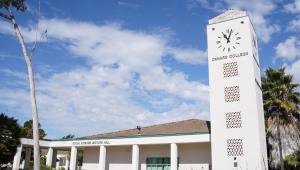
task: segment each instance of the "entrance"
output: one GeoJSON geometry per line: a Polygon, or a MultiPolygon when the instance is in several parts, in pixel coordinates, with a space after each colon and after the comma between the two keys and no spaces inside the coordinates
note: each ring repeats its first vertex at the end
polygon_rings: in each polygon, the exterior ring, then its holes
{"type": "Polygon", "coordinates": [[[147,170],[170,170],[170,158],[168,157],[163,157],[159,158],[147,158],[146,161],[147,166],[147,170]]]}

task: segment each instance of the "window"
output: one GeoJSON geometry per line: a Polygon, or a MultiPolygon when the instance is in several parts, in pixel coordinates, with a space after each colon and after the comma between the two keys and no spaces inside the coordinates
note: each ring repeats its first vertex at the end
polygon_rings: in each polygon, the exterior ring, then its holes
{"type": "MultiPolygon", "coordinates": [[[[154,158],[147,158],[146,161],[147,166],[147,170],[170,170],[170,158],[168,157],[158,157],[154,158]]],[[[178,163],[179,165],[179,160],[178,163]]]]}

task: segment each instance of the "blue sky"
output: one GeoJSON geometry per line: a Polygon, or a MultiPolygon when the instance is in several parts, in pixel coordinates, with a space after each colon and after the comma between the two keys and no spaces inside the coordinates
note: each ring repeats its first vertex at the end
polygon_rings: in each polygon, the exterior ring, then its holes
{"type": "MultiPolygon", "coordinates": [[[[39,41],[38,47],[33,56],[33,63],[36,76],[37,96],[40,120],[42,126],[48,133],[48,138],[59,138],[69,133],[79,136],[128,128],[133,128],[137,125],[146,125],[192,118],[203,119],[209,119],[209,99],[206,33],[206,25],[209,19],[218,15],[228,9],[246,10],[251,18],[259,39],[259,51],[262,71],[269,67],[277,67],[286,66],[289,73],[294,74],[296,82],[300,82],[300,41],[299,37],[300,23],[300,0],[287,1],[283,0],[241,0],[237,1],[231,0],[212,1],[204,0],[154,0],[150,1],[134,0],[103,0],[67,1],[43,0],[40,4],[40,13],[37,0],[28,2],[28,10],[24,13],[16,13],[16,17],[20,25],[29,49],[35,40],[39,41]],[[41,32],[47,30],[47,37],[40,38],[41,32]]],[[[0,23],[0,94],[0,111],[18,118],[20,123],[31,118],[31,112],[25,63],[19,45],[10,24],[1,18],[0,23]]]]}

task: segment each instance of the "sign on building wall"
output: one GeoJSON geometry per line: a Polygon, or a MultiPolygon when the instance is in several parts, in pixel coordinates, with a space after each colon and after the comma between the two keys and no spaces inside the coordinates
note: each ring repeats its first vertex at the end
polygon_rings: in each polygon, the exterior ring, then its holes
{"type": "Polygon", "coordinates": [[[109,145],[110,143],[110,141],[106,140],[85,140],[83,141],[76,141],[72,142],[72,145],[75,146],[92,146],[97,145],[95,146],[100,145],[109,145]]]}
{"type": "Polygon", "coordinates": [[[256,36],[250,20],[246,13],[240,11],[230,10],[209,21],[209,25],[207,26],[208,46],[209,75],[210,97],[211,127],[212,159],[212,166],[213,170],[228,169],[268,169],[267,164],[267,158],[264,121],[259,62],[256,36]]]}

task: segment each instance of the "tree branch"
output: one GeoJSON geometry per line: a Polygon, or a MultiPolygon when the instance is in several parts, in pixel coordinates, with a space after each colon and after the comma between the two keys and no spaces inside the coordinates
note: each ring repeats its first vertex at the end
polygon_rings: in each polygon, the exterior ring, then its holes
{"type": "Polygon", "coordinates": [[[11,15],[7,15],[3,13],[0,13],[0,17],[2,17],[11,21],[12,20],[12,16],[11,15]]]}
{"type": "Polygon", "coordinates": [[[41,40],[42,42],[43,38],[47,37],[47,30],[45,30],[41,35],[38,41],[36,37],[36,39],[32,48],[31,49],[30,54],[30,58],[32,58],[34,53],[37,48],[37,47],[39,44],[41,40]]]}

